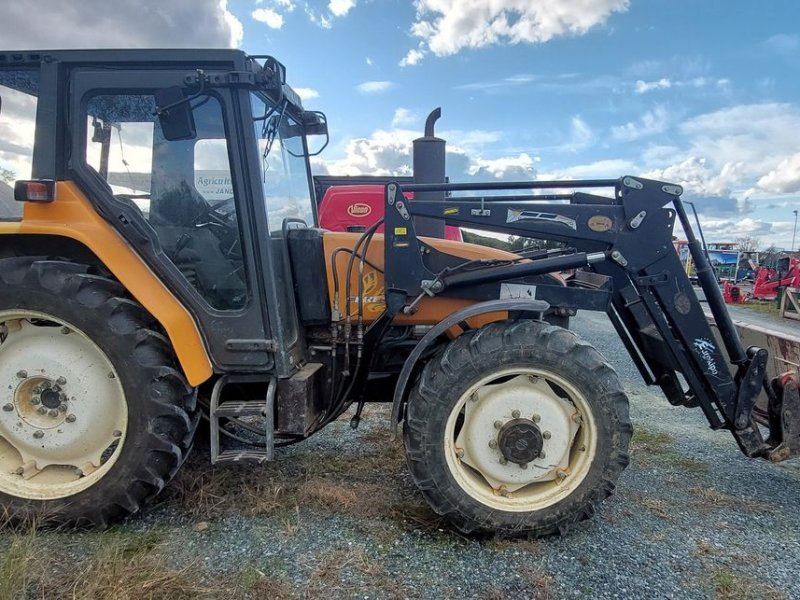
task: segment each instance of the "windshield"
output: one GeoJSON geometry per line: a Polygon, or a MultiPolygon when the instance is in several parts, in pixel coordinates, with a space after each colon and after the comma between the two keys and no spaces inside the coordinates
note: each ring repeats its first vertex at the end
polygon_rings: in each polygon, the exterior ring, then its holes
{"type": "Polygon", "coordinates": [[[256,94],[251,94],[256,137],[259,141],[259,147],[264,196],[271,231],[280,230],[284,218],[301,218],[310,226],[315,225],[311,198],[302,126],[280,107],[275,107],[256,94]]]}

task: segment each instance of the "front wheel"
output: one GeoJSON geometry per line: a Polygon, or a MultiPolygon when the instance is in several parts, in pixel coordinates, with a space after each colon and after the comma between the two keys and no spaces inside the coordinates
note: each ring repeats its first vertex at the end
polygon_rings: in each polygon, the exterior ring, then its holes
{"type": "Polygon", "coordinates": [[[535,321],[495,323],[466,333],[447,345],[427,363],[409,399],[404,430],[408,461],[413,478],[434,510],[449,519],[459,530],[537,536],[560,532],[593,514],[595,505],[613,491],[617,478],[628,463],[627,450],[632,430],[628,414],[628,404],[616,374],[597,351],[568,330],[535,321]]]}

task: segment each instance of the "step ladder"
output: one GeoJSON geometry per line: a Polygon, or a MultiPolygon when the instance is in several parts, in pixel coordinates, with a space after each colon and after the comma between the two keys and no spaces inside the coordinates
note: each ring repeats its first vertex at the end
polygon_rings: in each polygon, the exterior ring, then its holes
{"type": "Polygon", "coordinates": [[[255,462],[260,464],[274,459],[274,417],[277,382],[275,377],[269,377],[266,398],[262,400],[232,400],[219,403],[222,393],[227,385],[235,383],[257,383],[265,381],[264,375],[223,375],[215,384],[212,391],[209,408],[211,464],[255,462]],[[231,418],[250,417],[255,416],[264,418],[264,431],[265,447],[244,448],[220,451],[220,418],[231,418]]]}

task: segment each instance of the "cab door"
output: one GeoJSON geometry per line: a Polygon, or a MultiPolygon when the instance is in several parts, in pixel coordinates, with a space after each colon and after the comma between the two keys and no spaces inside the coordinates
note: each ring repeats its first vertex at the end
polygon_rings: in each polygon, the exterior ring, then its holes
{"type": "Polygon", "coordinates": [[[183,86],[187,70],[146,71],[76,67],[70,74],[70,174],[101,213],[128,241],[195,317],[217,372],[234,371],[258,372],[275,370],[275,353],[281,342],[273,338],[268,319],[265,279],[271,272],[269,249],[258,241],[264,226],[257,223],[253,213],[254,199],[242,120],[249,117],[249,106],[240,106],[240,92],[223,87],[208,89],[189,102],[196,134],[183,140],[167,139],[159,121],[156,98],[160,90],[183,86]]]}

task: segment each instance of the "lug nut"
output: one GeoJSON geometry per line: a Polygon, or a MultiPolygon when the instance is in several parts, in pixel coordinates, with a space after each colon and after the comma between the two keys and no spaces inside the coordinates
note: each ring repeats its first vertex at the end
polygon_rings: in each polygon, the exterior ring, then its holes
{"type": "Polygon", "coordinates": [[[61,386],[66,385],[67,381],[63,376],[60,376],[56,381],[57,384],[61,386]]]}
{"type": "Polygon", "coordinates": [[[518,466],[520,466],[520,468],[524,470],[528,468],[528,463],[522,463],[518,466]]]}
{"type": "Polygon", "coordinates": [[[543,439],[551,439],[551,432],[547,431],[544,431],[542,435],[543,439]]]}
{"type": "Polygon", "coordinates": [[[50,409],[48,412],[49,416],[54,417],[55,417],[59,414],[58,410],[54,409],[50,409]]]}
{"type": "Polygon", "coordinates": [[[534,375],[530,375],[529,377],[529,381],[534,384],[538,383],[539,377],[534,375]]]}
{"type": "MultiPolygon", "coordinates": [[[[463,449],[459,449],[456,451],[456,455],[458,459],[463,459],[465,453],[463,449]]],[[[119,437],[121,434],[121,432],[117,431],[114,432],[114,437],[119,437]]]]}
{"type": "Polygon", "coordinates": [[[561,470],[560,469],[557,473],[557,477],[560,482],[564,481],[567,477],[567,473],[565,471],[561,470]]]}
{"type": "Polygon", "coordinates": [[[13,404],[9,403],[8,403],[3,406],[3,410],[7,412],[9,412],[13,410],[13,404]]]}
{"type": "Polygon", "coordinates": [[[502,465],[506,465],[508,461],[507,460],[505,457],[501,457],[499,460],[499,463],[502,465]]]}
{"type": "Polygon", "coordinates": [[[577,413],[572,416],[572,421],[579,425],[582,424],[582,418],[580,414],[577,413]]]}
{"type": "Polygon", "coordinates": [[[25,379],[29,376],[28,375],[27,371],[23,370],[21,370],[17,372],[17,377],[21,379],[25,379]]]}
{"type": "Polygon", "coordinates": [[[489,447],[493,449],[497,448],[497,441],[493,439],[488,442],[489,447]]]}
{"type": "Polygon", "coordinates": [[[71,423],[75,422],[76,418],[77,417],[73,414],[70,414],[66,416],[66,422],[71,423]]]}
{"type": "Polygon", "coordinates": [[[532,414],[532,420],[535,422],[533,423],[537,423],[541,421],[541,416],[538,414],[534,414],[533,416],[532,414]]]}
{"type": "Polygon", "coordinates": [[[67,407],[66,403],[63,402],[59,405],[58,410],[61,412],[66,412],[67,408],[67,407]]]}
{"type": "Polygon", "coordinates": [[[44,390],[50,389],[52,386],[51,382],[48,380],[44,381],[43,381],[40,387],[44,390]]]}
{"type": "Polygon", "coordinates": [[[60,329],[61,333],[65,335],[70,333],[70,329],[67,327],[65,326],[60,329]]]}
{"type": "Polygon", "coordinates": [[[54,384],[51,389],[55,392],[59,392],[61,391],[61,387],[57,384],[54,384]]]}
{"type": "Polygon", "coordinates": [[[539,458],[543,459],[546,458],[546,454],[545,451],[540,451],[539,456],[539,458]]]}
{"type": "Polygon", "coordinates": [[[32,405],[37,406],[42,402],[38,396],[33,396],[30,401],[32,405]]]}
{"type": "Polygon", "coordinates": [[[521,414],[519,410],[516,410],[512,411],[512,417],[516,419],[520,417],[520,413],[521,414]]]}
{"type": "Polygon", "coordinates": [[[37,410],[38,414],[44,415],[47,411],[46,407],[42,406],[40,406],[37,410]]]}
{"type": "Polygon", "coordinates": [[[505,497],[509,494],[508,493],[506,486],[505,487],[504,485],[499,488],[499,492],[501,496],[505,497]]]}
{"type": "Polygon", "coordinates": [[[33,433],[33,437],[37,439],[39,439],[43,437],[44,436],[44,432],[40,430],[38,430],[33,433]]]}
{"type": "Polygon", "coordinates": [[[503,424],[502,421],[498,420],[494,421],[494,428],[497,429],[501,429],[503,424]]]}

